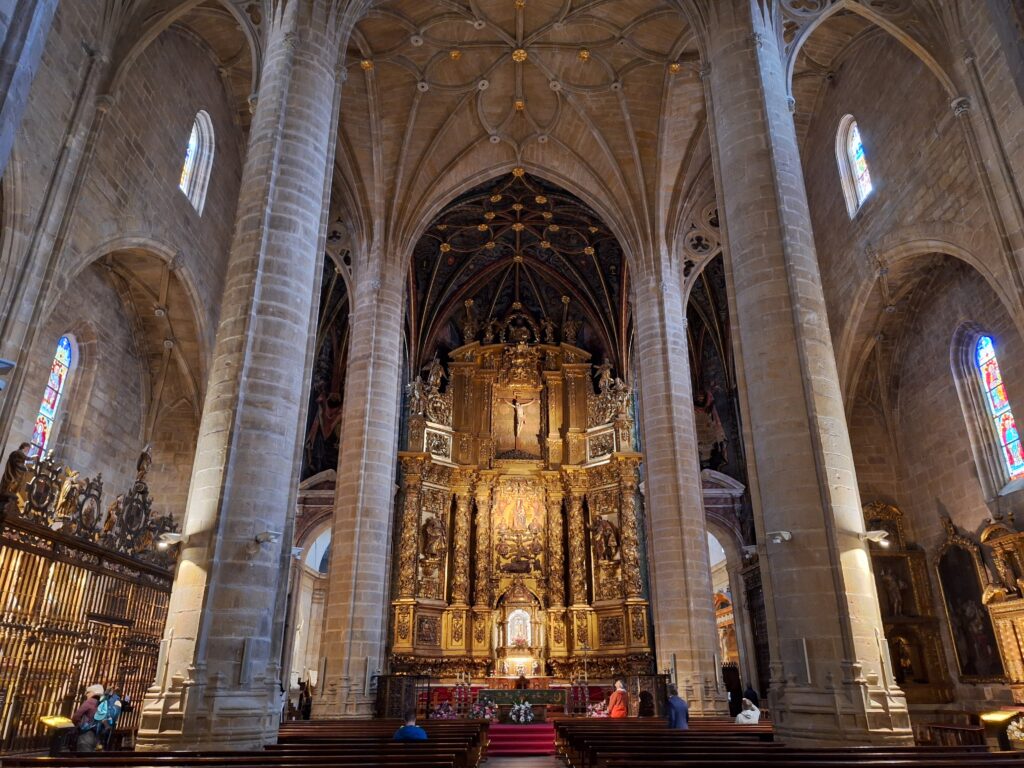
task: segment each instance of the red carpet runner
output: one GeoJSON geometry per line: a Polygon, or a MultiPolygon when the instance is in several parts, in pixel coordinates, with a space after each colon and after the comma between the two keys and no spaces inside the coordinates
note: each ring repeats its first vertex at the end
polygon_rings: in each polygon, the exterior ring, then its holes
{"type": "Polygon", "coordinates": [[[489,729],[489,737],[488,756],[518,756],[551,755],[555,754],[554,729],[550,723],[540,723],[524,725],[493,723],[489,729]]]}

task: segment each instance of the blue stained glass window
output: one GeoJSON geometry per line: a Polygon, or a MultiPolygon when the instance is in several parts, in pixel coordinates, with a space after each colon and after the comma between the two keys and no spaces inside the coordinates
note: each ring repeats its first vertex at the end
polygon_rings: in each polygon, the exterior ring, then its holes
{"type": "Polygon", "coordinates": [[[1001,455],[1011,479],[1024,476],[1024,449],[1022,449],[1021,437],[1010,405],[992,339],[988,336],[981,336],[975,345],[975,363],[984,397],[996,434],[1001,455]]]}
{"type": "Polygon", "coordinates": [[[72,364],[73,352],[72,342],[68,336],[62,336],[58,342],[41,402],[32,433],[30,455],[34,456],[39,455],[44,451],[52,432],[53,424],[56,418],[66,380],[72,364]]]}

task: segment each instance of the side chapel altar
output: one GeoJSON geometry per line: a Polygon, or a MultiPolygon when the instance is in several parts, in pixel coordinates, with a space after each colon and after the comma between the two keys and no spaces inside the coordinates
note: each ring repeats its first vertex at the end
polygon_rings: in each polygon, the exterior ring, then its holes
{"type": "Polygon", "coordinates": [[[472,340],[451,352],[448,370],[435,358],[424,380],[417,377],[408,392],[408,450],[400,453],[401,480],[394,598],[391,605],[390,671],[442,678],[544,676],[575,680],[586,672],[597,677],[653,673],[638,476],[641,455],[635,452],[631,388],[612,375],[611,364],[591,366],[589,353],[566,341],[555,343],[552,333],[516,302],[507,316],[476,329],[467,317],[472,340]]]}

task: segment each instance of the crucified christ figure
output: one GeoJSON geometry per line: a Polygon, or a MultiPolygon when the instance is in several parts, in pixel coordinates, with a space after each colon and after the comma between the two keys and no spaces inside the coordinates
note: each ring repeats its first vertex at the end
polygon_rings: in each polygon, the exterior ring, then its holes
{"type": "Polygon", "coordinates": [[[527,407],[535,403],[535,399],[521,401],[514,397],[511,400],[502,398],[502,402],[508,405],[513,409],[514,415],[513,427],[515,440],[515,447],[518,451],[518,438],[522,429],[525,424],[525,412],[527,407]]]}

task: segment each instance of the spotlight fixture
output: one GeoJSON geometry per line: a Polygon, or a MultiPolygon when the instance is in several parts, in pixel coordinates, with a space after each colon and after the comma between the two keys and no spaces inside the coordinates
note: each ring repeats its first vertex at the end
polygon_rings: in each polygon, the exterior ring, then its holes
{"type": "Polygon", "coordinates": [[[774,544],[779,544],[790,541],[792,538],[792,533],[787,530],[781,530],[768,532],[766,534],[768,541],[774,544]]]}
{"type": "Polygon", "coordinates": [[[163,532],[158,538],[157,547],[161,550],[166,550],[172,545],[180,543],[183,539],[183,535],[178,532],[163,532]]]}
{"type": "Polygon", "coordinates": [[[870,530],[864,533],[860,534],[860,539],[874,543],[875,543],[882,547],[888,547],[890,544],[890,536],[888,531],[878,529],[874,530],[870,530]]]}
{"type": "Polygon", "coordinates": [[[255,535],[255,541],[259,544],[275,543],[281,539],[281,532],[263,531],[255,535]]]}
{"type": "Polygon", "coordinates": [[[757,554],[757,545],[744,545],[742,548],[743,555],[749,557],[757,554]]]}
{"type": "Polygon", "coordinates": [[[302,555],[303,549],[302,547],[292,547],[291,551],[292,557],[298,558],[302,555]]]}

